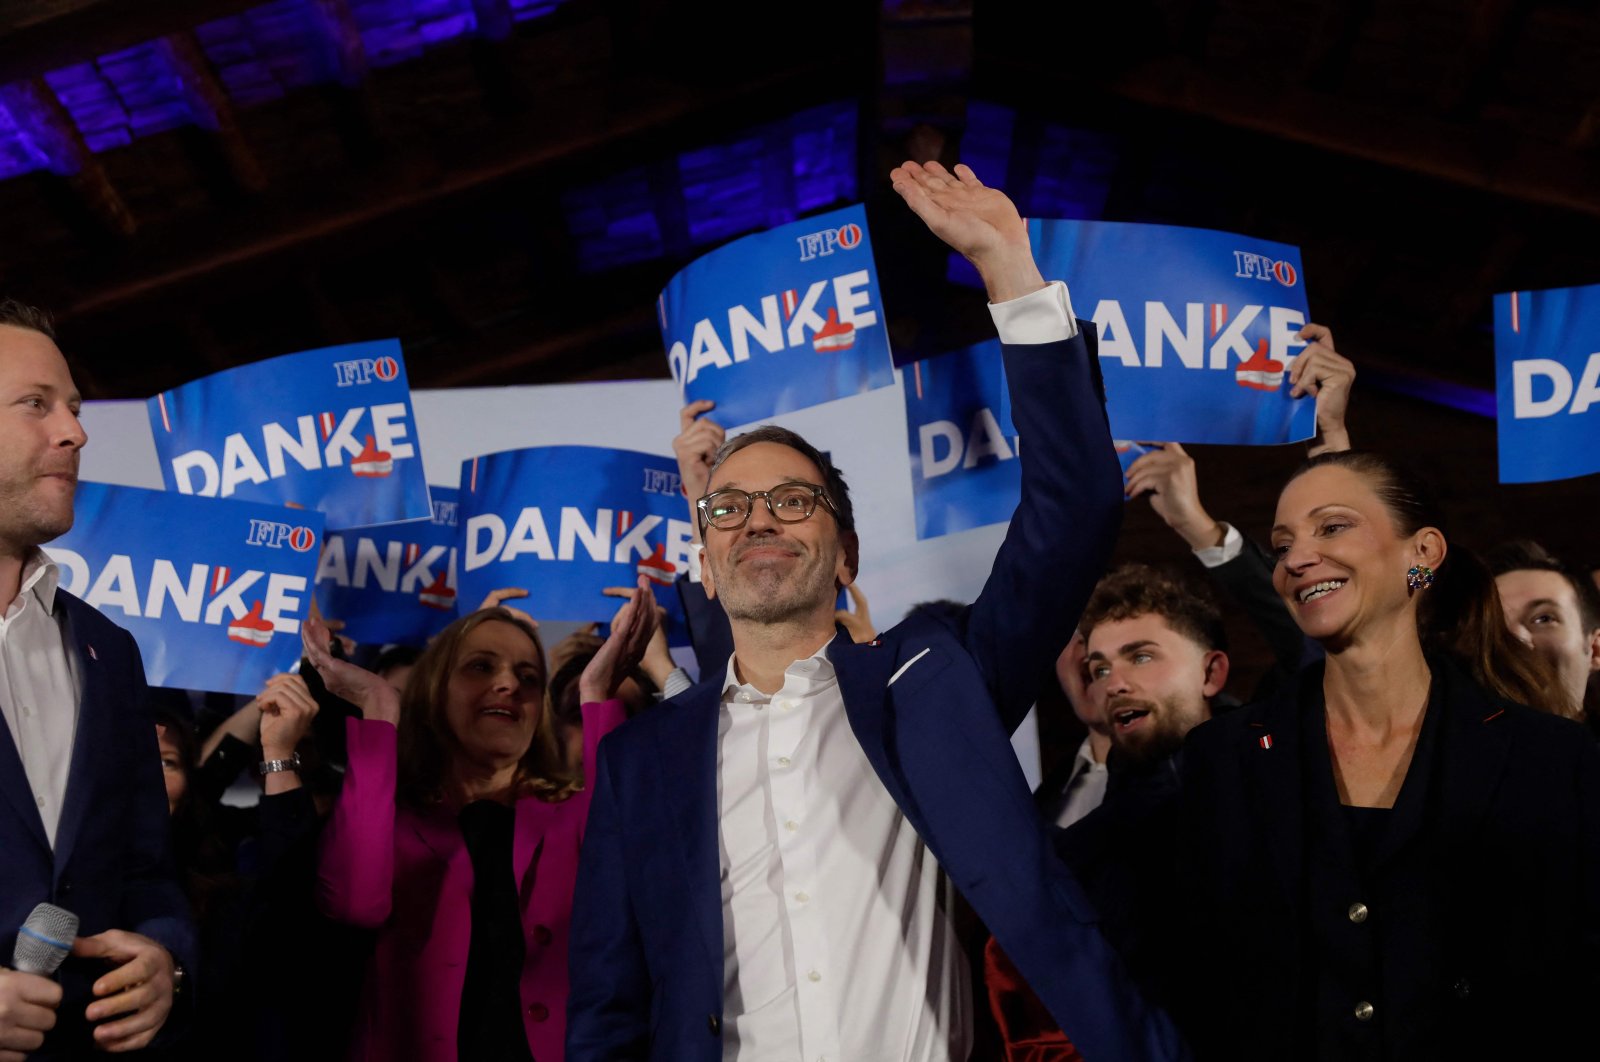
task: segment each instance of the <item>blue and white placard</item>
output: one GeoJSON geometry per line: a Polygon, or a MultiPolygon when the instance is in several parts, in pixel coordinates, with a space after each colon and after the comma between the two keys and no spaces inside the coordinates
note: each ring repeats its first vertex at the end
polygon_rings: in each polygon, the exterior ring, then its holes
{"type": "Polygon", "coordinates": [[[226,370],[160,394],[148,401],[148,410],[166,488],[184,494],[291,505],[323,512],[328,526],[335,529],[428,518],[431,512],[400,343],[387,340],[304,351],[226,370]]]}
{"type": "Polygon", "coordinates": [[[716,401],[715,418],[729,428],[893,384],[893,369],[865,211],[859,204],[739,239],[696,260],[676,275],[658,297],[657,310],[670,368],[686,403],[704,398],[716,401]]]}
{"type": "Polygon", "coordinates": [[[139,646],[150,685],[254,695],[270,675],[291,669],[301,657],[300,624],[308,612],[323,523],[320,513],[249,502],[208,499],[176,493],[84,482],[78,485],[73,529],[44,548],[62,569],[61,586],[89,603],[132,634],[139,646]]]}

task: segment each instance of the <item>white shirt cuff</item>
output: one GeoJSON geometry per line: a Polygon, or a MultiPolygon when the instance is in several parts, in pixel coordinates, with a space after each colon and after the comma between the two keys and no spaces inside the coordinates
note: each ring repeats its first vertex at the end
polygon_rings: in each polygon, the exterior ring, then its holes
{"type": "Polygon", "coordinates": [[[686,672],[681,668],[674,668],[666,678],[661,694],[661,700],[668,700],[691,688],[694,684],[686,672]]]}
{"type": "Polygon", "coordinates": [[[990,303],[989,308],[1001,341],[1009,345],[1036,345],[1057,342],[1074,337],[1078,332],[1067,286],[1064,282],[1054,281],[1034,293],[1000,303],[990,303]]]}
{"type": "Polygon", "coordinates": [[[1206,568],[1216,568],[1238,557],[1243,551],[1244,541],[1241,533],[1230,524],[1224,523],[1225,533],[1223,542],[1219,546],[1201,548],[1193,551],[1195,555],[1206,568]]]}

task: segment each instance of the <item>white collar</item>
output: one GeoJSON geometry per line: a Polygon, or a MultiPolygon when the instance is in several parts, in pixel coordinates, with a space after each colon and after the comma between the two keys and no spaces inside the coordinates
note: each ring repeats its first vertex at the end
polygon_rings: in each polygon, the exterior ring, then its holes
{"type": "MultiPolygon", "coordinates": [[[[837,633],[808,658],[794,660],[785,670],[786,679],[795,679],[805,683],[825,681],[833,677],[833,667],[826,655],[827,648],[837,637],[837,633]]],[[[726,668],[724,685],[720,694],[725,701],[731,693],[743,690],[751,695],[748,700],[768,700],[768,695],[758,692],[754,687],[739,681],[736,666],[736,654],[732,654],[726,668]]]]}

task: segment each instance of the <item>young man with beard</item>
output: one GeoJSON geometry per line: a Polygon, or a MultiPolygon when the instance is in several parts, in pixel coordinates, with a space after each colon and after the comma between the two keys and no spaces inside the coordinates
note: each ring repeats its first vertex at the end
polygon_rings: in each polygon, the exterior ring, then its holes
{"type": "Polygon", "coordinates": [[[1159,938],[1166,932],[1162,914],[1171,910],[1171,852],[1162,840],[1174,831],[1182,745],[1190,730],[1211,718],[1230,670],[1221,615],[1216,603],[1189,584],[1147,565],[1128,564],[1113,571],[1098,583],[1079,624],[1087,639],[1088,690],[1104,708],[1112,740],[1106,801],[1077,824],[1055,833],[1057,852],[1081,882],[1102,915],[1102,928],[1147,993],[1159,1004],[1163,1002],[1159,938]]]}
{"type": "Polygon", "coordinates": [[[985,282],[1002,340],[1022,454],[1022,498],[979,600],[950,616],[923,609],[871,641],[855,644],[834,625],[837,590],[855,580],[858,554],[852,499],[831,460],[793,432],[767,427],[727,441],[714,455],[699,510],[706,594],[721,602],[732,626],[733,652],[722,671],[611,734],[588,777],[594,793],[574,903],[567,1057],[573,1062],[627,1058],[678,1062],[906,1059],[910,1062],[963,1062],[972,1048],[972,1003],[967,966],[954,926],[960,891],[1052,1012],[1092,1059],[1183,1057],[1169,1019],[1143,1002],[1098,930],[1093,909],[1053,855],[1007,736],[1023,718],[1103,566],[1120,520],[1123,491],[1105,417],[1089,326],[1074,321],[1064,284],[1046,285],[1033,261],[1025,224],[1004,194],[984,187],[968,169],[906,163],[891,174],[895,189],[933,232],[973,262],[985,282]]]}
{"type": "Polygon", "coordinates": [[[1099,582],[1080,623],[1087,640],[1086,661],[1088,684],[1103,702],[1115,757],[1131,765],[1146,767],[1162,762],[1179,750],[1189,731],[1211,717],[1211,701],[1221,693],[1229,673],[1225,634],[1217,605],[1190,587],[1149,566],[1133,564],[1120,567],[1099,582]]]}

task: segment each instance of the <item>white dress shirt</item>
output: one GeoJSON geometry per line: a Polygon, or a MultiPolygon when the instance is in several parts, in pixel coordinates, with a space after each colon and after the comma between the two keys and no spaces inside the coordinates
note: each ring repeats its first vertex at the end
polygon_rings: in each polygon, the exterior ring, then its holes
{"type": "MultiPolygon", "coordinates": [[[[739,681],[734,658],[729,660],[720,708],[717,779],[724,952],[724,1059],[750,1062],[965,1062],[972,1047],[972,1002],[968,964],[954,928],[955,889],[878,778],[849,725],[838,681],[824,649],[786,668],[784,686],[771,697],[739,681]]],[[[1002,340],[1009,344],[1042,344],[1071,338],[1077,331],[1066,286],[1058,281],[1028,296],[989,306],[1002,340]]]]}
{"type": "Polygon", "coordinates": [[[971,1045],[972,1006],[967,965],[953,925],[955,890],[879,780],[851,729],[833,667],[822,651],[787,668],[783,687],[771,697],[739,681],[731,659],[722,698],[718,745],[719,852],[722,872],[725,988],[724,1058],[741,1062],[949,1062],[967,1059],[971,1045]]]}
{"type": "Polygon", "coordinates": [[[63,626],[66,618],[54,608],[60,574],[58,566],[41,551],[35,550],[24,565],[19,593],[0,621],[0,706],[28,780],[49,842],[54,845],[69,774],[81,684],[76,653],[68,647],[63,626]]]}
{"type": "Polygon", "coordinates": [[[1094,760],[1090,739],[1086,737],[1079,747],[1067,784],[1064,789],[1065,799],[1056,820],[1056,825],[1063,828],[1068,827],[1086,816],[1103,802],[1109,778],[1107,764],[1094,760]]]}

